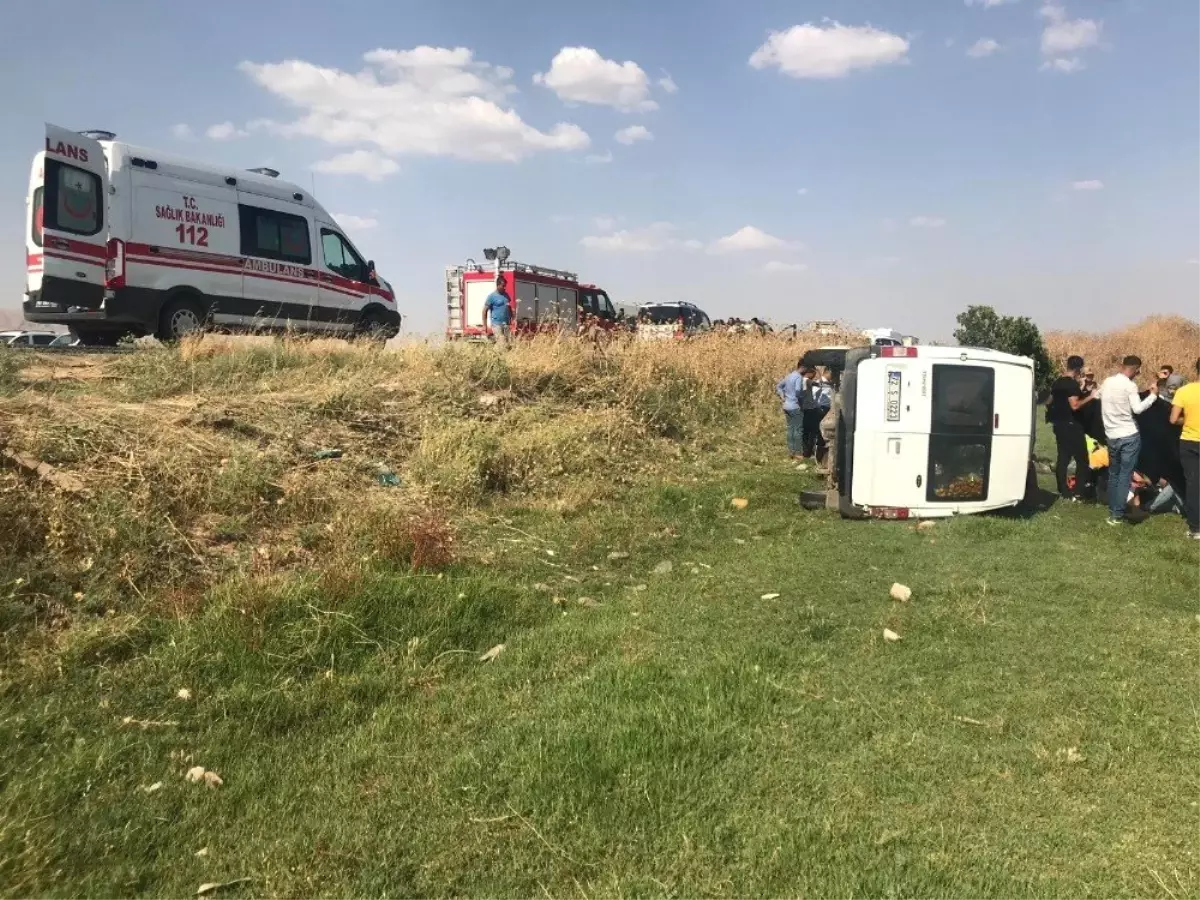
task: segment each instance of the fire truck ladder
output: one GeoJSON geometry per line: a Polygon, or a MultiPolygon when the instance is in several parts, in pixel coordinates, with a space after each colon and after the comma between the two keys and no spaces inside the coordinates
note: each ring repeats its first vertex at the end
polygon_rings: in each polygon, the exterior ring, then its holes
{"type": "Polygon", "coordinates": [[[448,315],[448,333],[453,334],[462,334],[463,328],[462,314],[463,316],[461,278],[466,267],[460,266],[448,266],[445,270],[447,307],[448,315]]]}
{"type": "Polygon", "coordinates": [[[564,280],[578,282],[577,274],[563,270],[559,270],[537,265],[508,260],[501,264],[501,271],[514,271],[518,273],[525,273],[564,280]]]}

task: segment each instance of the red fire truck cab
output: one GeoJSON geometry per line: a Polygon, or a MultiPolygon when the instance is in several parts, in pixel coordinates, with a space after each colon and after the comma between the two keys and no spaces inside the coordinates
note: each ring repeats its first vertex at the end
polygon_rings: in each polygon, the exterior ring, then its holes
{"type": "Polygon", "coordinates": [[[451,339],[488,339],[492,332],[485,310],[485,300],[496,287],[497,281],[502,281],[510,301],[514,334],[555,333],[574,334],[590,323],[606,329],[618,327],[619,318],[606,292],[592,284],[580,284],[575,273],[510,260],[480,264],[469,260],[465,265],[446,267],[447,336],[451,339]]]}

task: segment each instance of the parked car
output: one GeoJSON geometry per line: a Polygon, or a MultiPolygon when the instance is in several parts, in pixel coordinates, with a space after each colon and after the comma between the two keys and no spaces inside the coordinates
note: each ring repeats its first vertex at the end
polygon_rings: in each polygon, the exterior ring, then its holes
{"type": "Polygon", "coordinates": [[[681,339],[709,329],[711,325],[709,317],[700,309],[692,303],[671,301],[645,304],[639,307],[637,314],[637,337],[643,340],[658,340],[681,339]]]}
{"type": "Polygon", "coordinates": [[[82,345],[81,339],[70,333],[64,333],[56,336],[53,341],[49,344],[49,348],[64,348],[77,347],[82,345]]]}
{"type": "Polygon", "coordinates": [[[47,347],[59,336],[52,332],[12,331],[8,332],[0,332],[0,343],[12,347],[47,347]]]}

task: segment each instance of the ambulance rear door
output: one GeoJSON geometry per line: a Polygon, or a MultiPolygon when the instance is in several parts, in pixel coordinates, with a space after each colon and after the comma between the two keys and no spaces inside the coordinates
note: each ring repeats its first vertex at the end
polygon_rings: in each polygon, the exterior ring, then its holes
{"type": "Polygon", "coordinates": [[[71,130],[47,123],[45,127],[45,146],[40,168],[35,162],[29,201],[30,219],[27,240],[27,270],[32,257],[41,252],[41,281],[31,296],[35,309],[49,312],[64,311],[72,307],[94,310],[99,308],[104,298],[107,258],[106,214],[109,179],[103,146],[97,141],[71,130]]]}

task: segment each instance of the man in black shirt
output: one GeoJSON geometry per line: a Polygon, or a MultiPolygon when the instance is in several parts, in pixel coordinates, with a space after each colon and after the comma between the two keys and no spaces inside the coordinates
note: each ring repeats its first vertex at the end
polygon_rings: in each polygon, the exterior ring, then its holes
{"type": "Polygon", "coordinates": [[[1067,361],[1067,372],[1052,384],[1047,416],[1053,428],[1057,445],[1056,476],[1058,492],[1062,498],[1078,501],[1077,490],[1090,485],[1093,476],[1089,467],[1084,430],[1076,413],[1094,401],[1094,392],[1084,397],[1079,385],[1079,381],[1084,362],[1080,356],[1071,356],[1067,361]],[[1076,485],[1074,491],[1069,487],[1067,478],[1068,466],[1073,458],[1076,466],[1076,485]]]}

